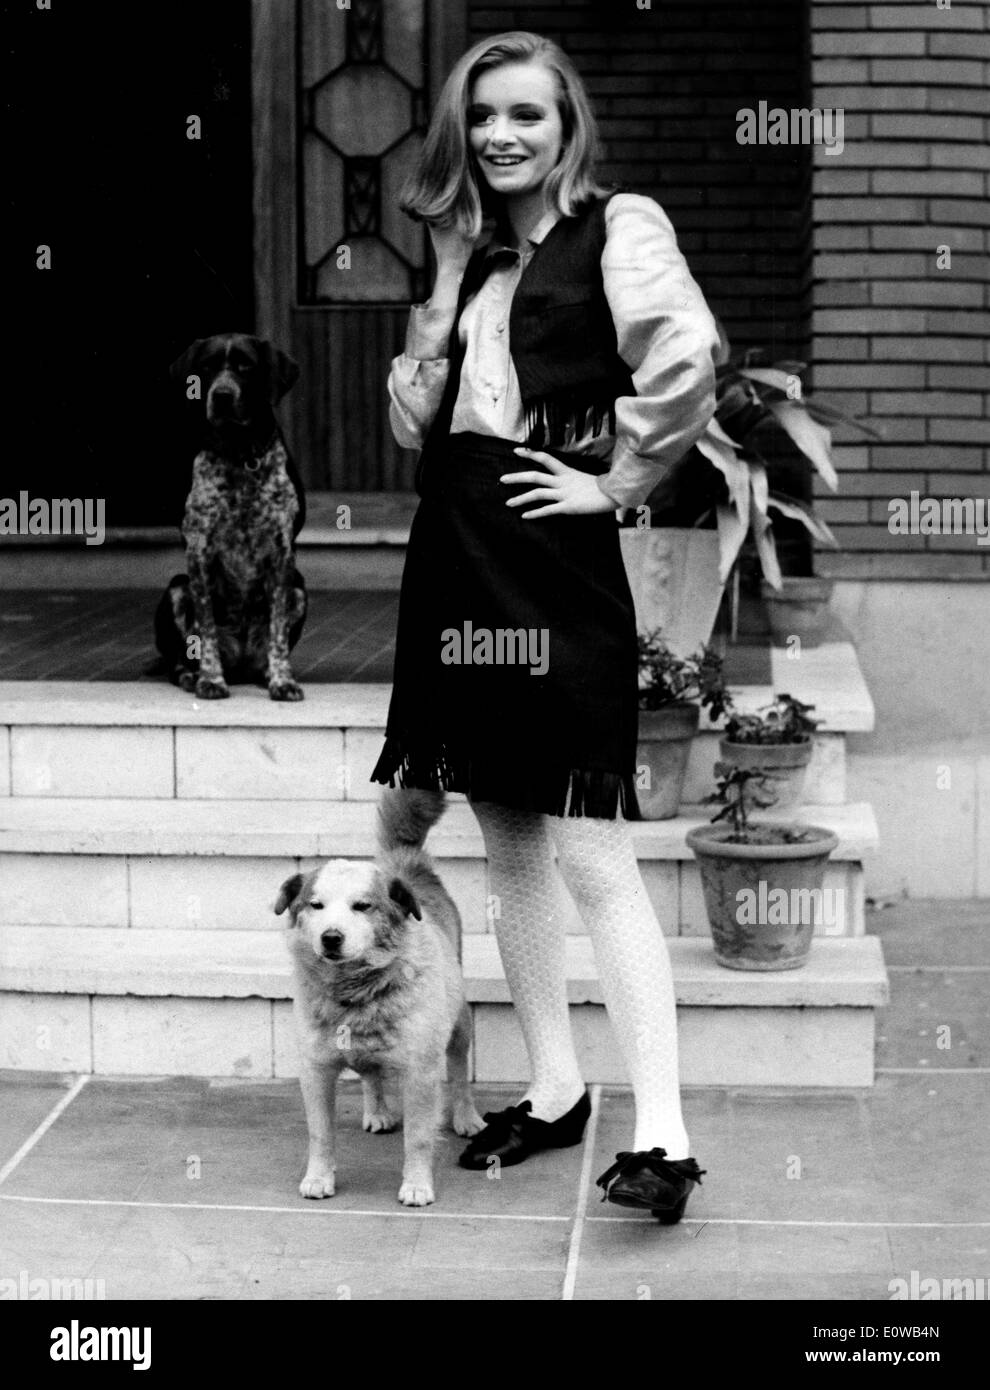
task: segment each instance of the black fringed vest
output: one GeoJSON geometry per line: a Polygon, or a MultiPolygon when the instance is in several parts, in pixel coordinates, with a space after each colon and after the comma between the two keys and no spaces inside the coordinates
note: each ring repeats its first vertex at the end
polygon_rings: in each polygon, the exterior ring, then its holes
{"type": "MultiPolygon", "coordinates": [[[[615,431],[614,402],[619,395],[636,395],[630,371],[618,355],[615,328],[603,287],[600,263],[606,239],[605,198],[591,201],[574,216],[561,218],[537,246],[514,291],[509,318],[510,350],[525,410],[528,447],[562,446],[569,423],[579,435],[590,427],[597,433],[605,420],[615,431]]],[[[447,440],[458,393],[463,352],[457,327],[468,297],[479,290],[496,258],[486,260],[486,246],[473,253],[462,280],[455,319],[448,346],[450,369],[441,403],[424,442],[414,484],[421,495],[423,477],[431,459],[447,440]]]]}

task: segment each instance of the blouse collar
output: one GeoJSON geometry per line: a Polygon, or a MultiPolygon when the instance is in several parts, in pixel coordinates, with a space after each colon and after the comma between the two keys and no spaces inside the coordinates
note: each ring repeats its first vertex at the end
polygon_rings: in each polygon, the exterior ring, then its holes
{"type": "MultiPolygon", "coordinates": [[[[527,259],[561,218],[561,212],[555,208],[550,208],[532,229],[526,238],[528,245],[522,252],[522,258],[527,259]]],[[[495,255],[504,253],[519,254],[519,248],[509,246],[495,231],[485,250],[485,259],[495,255]]]]}

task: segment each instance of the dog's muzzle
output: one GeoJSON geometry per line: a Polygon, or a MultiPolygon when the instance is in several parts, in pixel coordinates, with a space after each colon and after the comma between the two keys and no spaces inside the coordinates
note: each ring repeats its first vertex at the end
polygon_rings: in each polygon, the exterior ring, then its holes
{"type": "Polygon", "coordinates": [[[207,393],[206,406],[207,417],[210,423],[217,424],[240,421],[242,417],[242,401],[240,384],[231,376],[222,373],[214,382],[207,393]]]}
{"type": "Polygon", "coordinates": [[[339,959],[344,936],[339,931],[327,930],[322,933],[320,938],[323,955],[328,959],[339,959]]]}

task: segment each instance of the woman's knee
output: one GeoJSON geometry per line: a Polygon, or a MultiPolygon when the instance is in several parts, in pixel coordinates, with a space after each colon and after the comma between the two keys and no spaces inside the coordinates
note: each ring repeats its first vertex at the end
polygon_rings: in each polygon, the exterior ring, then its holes
{"type": "Polygon", "coordinates": [[[612,901],[621,885],[621,879],[628,869],[628,846],[625,840],[628,831],[614,821],[583,817],[561,819],[551,828],[561,874],[569,890],[579,906],[601,906],[612,901]]]}
{"type": "Polygon", "coordinates": [[[538,846],[549,856],[551,852],[544,816],[537,812],[523,811],[496,803],[469,799],[469,804],[479,824],[489,857],[493,851],[497,852],[505,847],[538,846]]]}

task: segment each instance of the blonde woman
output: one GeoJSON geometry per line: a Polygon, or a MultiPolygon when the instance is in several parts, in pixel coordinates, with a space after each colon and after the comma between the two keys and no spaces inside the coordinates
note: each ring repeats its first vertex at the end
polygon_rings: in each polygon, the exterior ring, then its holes
{"type": "Polygon", "coordinates": [[[517,1105],[486,1115],[487,1126],[466,1148],[459,1162],[478,1171],[579,1142],[591,1109],[571,1036],[566,988],[562,875],[593,942],[606,1007],[632,1082],[636,1122],[629,1146],[598,1181],[609,1201],[649,1209],[664,1223],[677,1222],[702,1171],[690,1155],[679,1095],[675,998],[666,943],[644,886],[626,821],[640,817],[634,789],[638,672],[634,610],[621,558],[615,510],[643,502],[661,476],[701,435],[713,411],[716,327],[661,208],[648,197],[605,189],[595,179],[597,143],[593,113],[576,69],[556,44],[533,33],[511,32],[479,42],[456,64],[441,93],[419,161],[400,206],[428,223],[438,267],[430,301],[412,309],[404,352],[393,361],[389,382],[392,428],[400,445],[421,450],[415,485],[421,498],[411,531],[401,590],[393,689],[383,750],[371,780],[465,793],[483,832],[496,937],[530,1060],[532,1082],[517,1105]]]}

